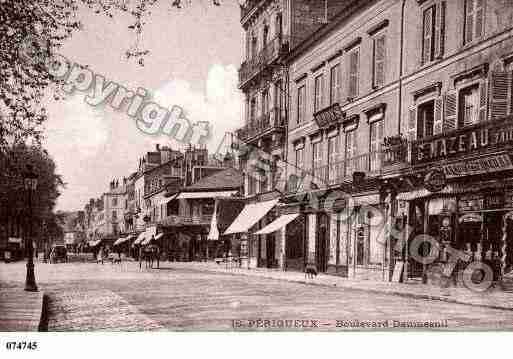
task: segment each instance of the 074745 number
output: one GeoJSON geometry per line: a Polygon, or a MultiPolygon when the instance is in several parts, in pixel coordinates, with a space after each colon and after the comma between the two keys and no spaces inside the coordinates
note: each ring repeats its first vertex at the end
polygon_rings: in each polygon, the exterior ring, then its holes
{"type": "Polygon", "coordinates": [[[34,341],[30,342],[22,341],[18,342],[14,341],[10,341],[6,342],[6,349],[9,350],[36,350],[38,346],[38,343],[34,341]]]}

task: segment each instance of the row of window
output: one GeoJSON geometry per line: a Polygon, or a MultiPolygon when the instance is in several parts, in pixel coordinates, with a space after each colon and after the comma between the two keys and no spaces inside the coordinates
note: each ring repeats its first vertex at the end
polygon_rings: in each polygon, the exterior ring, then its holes
{"type": "MultiPolygon", "coordinates": [[[[322,109],[335,103],[343,103],[342,95],[343,73],[341,62],[338,62],[329,68],[329,88],[326,87],[326,81],[324,72],[315,76],[313,89],[314,103],[314,113],[322,109]]],[[[385,82],[386,46],[386,34],[379,34],[372,38],[373,45],[372,46],[372,87],[377,88],[383,86],[385,82]]],[[[353,100],[359,96],[360,68],[360,46],[354,48],[347,54],[346,85],[347,100],[353,100]]],[[[306,85],[304,83],[297,88],[297,123],[300,124],[306,119],[306,105],[307,101],[306,96],[306,85]]]]}
{"type": "Polygon", "coordinates": [[[350,175],[356,170],[375,171],[381,169],[380,155],[380,147],[383,141],[384,133],[384,117],[369,124],[369,147],[366,151],[362,151],[358,144],[357,128],[341,131],[323,141],[322,139],[311,143],[311,168],[305,168],[305,146],[296,147],[295,152],[295,165],[297,172],[306,171],[311,172],[314,177],[321,178],[326,178],[330,181],[334,181],[350,175]],[[323,157],[327,154],[327,158],[323,157]],[[326,168],[328,172],[324,172],[326,168]]]}
{"type": "MultiPolygon", "coordinates": [[[[342,98],[342,83],[346,84],[347,100],[351,100],[359,96],[360,75],[360,47],[358,45],[347,53],[346,81],[343,81],[341,63],[334,64],[329,71],[329,87],[326,88],[325,74],[319,74],[314,79],[313,93],[314,103],[313,109],[314,113],[337,102],[341,103],[345,102],[342,98]]],[[[445,40],[446,1],[436,1],[423,9],[422,47],[421,62],[425,64],[441,58],[444,52],[445,40]]],[[[464,45],[483,37],[484,32],[485,0],[464,0],[464,45]]],[[[386,47],[387,43],[386,34],[379,34],[372,37],[372,54],[371,85],[373,89],[384,85],[386,69],[386,47]]],[[[306,83],[298,85],[296,102],[297,114],[296,123],[301,124],[306,120],[307,108],[307,94],[306,83]]]]}

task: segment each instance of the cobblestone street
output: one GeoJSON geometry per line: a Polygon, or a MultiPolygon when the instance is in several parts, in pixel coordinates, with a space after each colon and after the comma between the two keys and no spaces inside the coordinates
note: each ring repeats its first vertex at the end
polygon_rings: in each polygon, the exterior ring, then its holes
{"type": "MultiPolygon", "coordinates": [[[[265,328],[255,328],[257,319],[270,320],[267,324],[272,326],[272,320],[304,320],[300,325],[309,330],[336,330],[336,320],[353,321],[388,321],[390,329],[395,321],[447,321],[448,329],[511,329],[513,325],[513,311],[500,310],[389,295],[380,295],[345,289],[316,286],[262,278],[209,272],[174,267],[172,263],[163,263],[160,270],[139,269],[137,263],[129,262],[121,265],[86,263],[48,264],[36,263],[36,274],[39,288],[49,295],[49,317],[48,330],[53,331],[113,330],[117,331],[144,330],[231,330],[235,329],[270,330],[265,328]],[[234,320],[242,327],[234,329],[234,320]]],[[[24,280],[25,270],[24,262],[0,264],[0,282],[2,287],[24,280]]],[[[281,330],[275,326],[271,330],[281,330]]]]}

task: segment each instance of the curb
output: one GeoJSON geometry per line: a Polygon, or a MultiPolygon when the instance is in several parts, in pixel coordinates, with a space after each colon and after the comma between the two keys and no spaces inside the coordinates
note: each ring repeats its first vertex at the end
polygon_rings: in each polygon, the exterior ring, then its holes
{"type": "Polygon", "coordinates": [[[48,330],[48,304],[49,298],[47,294],[43,292],[42,291],[41,309],[41,313],[37,331],[42,332],[47,332],[48,330]]]}
{"type": "Polygon", "coordinates": [[[352,287],[348,286],[337,286],[336,284],[332,285],[323,283],[309,282],[303,280],[283,278],[277,278],[270,276],[254,274],[246,272],[227,272],[206,268],[194,268],[194,270],[211,272],[212,273],[216,273],[232,275],[242,275],[254,277],[258,277],[301,284],[319,286],[331,288],[339,288],[369,293],[393,295],[408,298],[427,300],[436,300],[448,303],[464,305],[492,309],[513,311],[513,307],[502,306],[490,304],[474,303],[464,301],[452,298],[448,298],[440,296],[425,294],[410,293],[398,291],[389,291],[376,289],[352,287]]]}

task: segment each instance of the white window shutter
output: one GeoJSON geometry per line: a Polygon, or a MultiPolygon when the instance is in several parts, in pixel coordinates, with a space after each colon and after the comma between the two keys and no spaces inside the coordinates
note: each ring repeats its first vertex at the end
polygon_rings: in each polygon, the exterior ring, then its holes
{"type": "Polygon", "coordinates": [[[444,111],[443,126],[442,131],[444,132],[452,130],[456,128],[457,118],[457,112],[458,108],[457,103],[457,95],[456,91],[448,91],[444,96],[444,111]]]}
{"type": "Polygon", "coordinates": [[[439,59],[443,57],[445,44],[445,23],[446,5],[446,1],[441,1],[436,5],[436,9],[435,14],[436,12],[435,27],[435,39],[434,43],[435,49],[435,58],[439,59]]]}
{"type": "Polygon", "coordinates": [[[488,96],[487,86],[487,82],[488,81],[484,80],[480,82],[479,87],[479,116],[478,118],[479,122],[486,121],[487,119],[488,96]]]}
{"type": "Polygon", "coordinates": [[[490,97],[489,101],[490,105],[489,118],[492,120],[505,116],[509,113],[510,102],[511,96],[511,72],[494,71],[490,73],[490,79],[489,83],[490,89],[489,91],[490,97]]]}
{"type": "Polygon", "coordinates": [[[442,133],[443,122],[442,117],[443,102],[441,97],[435,99],[434,106],[434,118],[433,135],[436,135],[442,133]]]}

